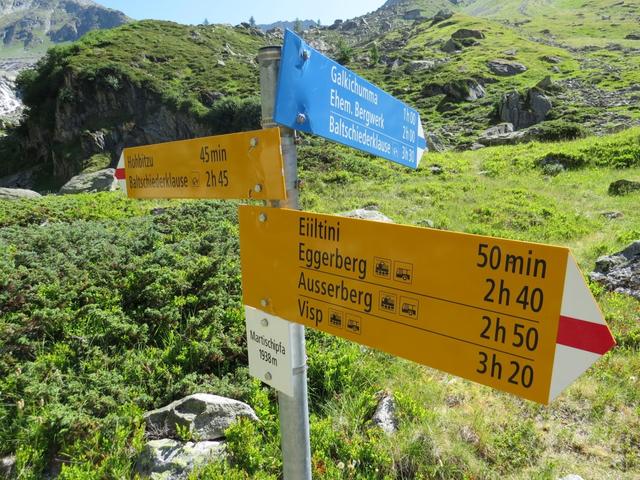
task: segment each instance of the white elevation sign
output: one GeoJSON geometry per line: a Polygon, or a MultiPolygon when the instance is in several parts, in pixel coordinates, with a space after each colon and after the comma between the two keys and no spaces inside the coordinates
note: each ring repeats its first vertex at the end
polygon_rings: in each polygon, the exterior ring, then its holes
{"type": "Polygon", "coordinates": [[[247,341],[249,368],[250,375],[260,380],[286,395],[293,396],[293,361],[291,351],[291,323],[287,321],[245,305],[247,341]]]}

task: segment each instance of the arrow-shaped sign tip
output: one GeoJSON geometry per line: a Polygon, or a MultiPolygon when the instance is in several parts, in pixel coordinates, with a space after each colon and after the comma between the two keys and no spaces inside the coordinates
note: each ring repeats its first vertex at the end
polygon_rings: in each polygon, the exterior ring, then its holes
{"type": "Polygon", "coordinates": [[[559,322],[549,401],[555,398],[603,355],[616,345],[615,340],[572,255],[568,257],[561,313],[559,322]]]}

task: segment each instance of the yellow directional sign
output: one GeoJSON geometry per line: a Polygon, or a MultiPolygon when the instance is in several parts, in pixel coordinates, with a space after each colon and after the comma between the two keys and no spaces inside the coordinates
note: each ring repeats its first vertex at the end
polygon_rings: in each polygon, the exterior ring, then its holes
{"type": "Polygon", "coordinates": [[[567,248],[288,210],[241,206],[240,212],[241,263],[245,304],[273,315],[336,335],[542,403],[547,403],[589,366],[596,358],[611,348],[614,342],[567,248]],[[590,307],[574,314],[571,301],[590,307]],[[577,352],[581,355],[575,363],[571,355],[577,352]]]}
{"type": "Polygon", "coordinates": [[[115,175],[122,189],[132,198],[202,198],[280,200],[286,198],[279,128],[268,129],[158,144],[124,149],[115,175]]]}

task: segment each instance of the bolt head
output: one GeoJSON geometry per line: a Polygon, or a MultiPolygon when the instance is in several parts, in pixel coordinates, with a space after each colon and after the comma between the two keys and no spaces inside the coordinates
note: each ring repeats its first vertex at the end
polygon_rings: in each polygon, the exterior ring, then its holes
{"type": "Polygon", "coordinates": [[[306,50],[305,49],[302,53],[302,57],[305,61],[309,59],[311,54],[310,55],[310,51],[306,50]]]}
{"type": "Polygon", "coordinates": [[[260,222],[266,222],[267,218],[267,215],[264,213],[260,213],[258,218],[260,222]]]}
{"type": "Polygon", "coordinates": [[[264,327],[268,327],[269,323],[268,319],[267,318],[263,318],[261,321],[261,325],[264,327]]]}
{"type": "Polygon", "coordinates": [[[269,372],[268,371],[265,375],[265,380],[269,381],[273,378],[271,373],[269,372]]]}
{"type": "Polygon", "coordinates": [[[262,307],[267,307],[269,303],[268,299],[261,299],[260,303],[262,307]]]}
{"type": "Polygon", "coordinates": [[[300,124],[304,124],[306,121],[306,115],[302,113],[299,113],[296,117],[296,123],[300,124]]]}
{"type": "Polygon", "coordinates": [[[253,136],[250,140],[250,146],[253,148],[257,146],[258,144],[258,138],[254,137],[253,136]]]}
{"type": "Polygon", "coordinates": [[[254,188],[254,191],[258,193],[260,193],[261,192],[263,187],[262,186],[261,184],[256,184],[254,188]]]}

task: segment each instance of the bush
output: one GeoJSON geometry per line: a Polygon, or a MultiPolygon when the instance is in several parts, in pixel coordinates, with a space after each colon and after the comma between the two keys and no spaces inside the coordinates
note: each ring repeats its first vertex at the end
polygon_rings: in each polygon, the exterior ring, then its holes
{"type": "Polygon", "coordinates": [[[579,124],[562,120],[551,120],[539,124],[534,127],[538,132],[537,138],[542,141],[556,141],[573,140],[587,136],[588,132],[586,129],[579,124]]]}
{"type": "Polygon", "coordinates": [[[556,153],[549,153],[535,162],[535,165],[543,170],[547,174],[552,174],[564,170],[573,170],[581,168],[585,166],[587,162],[585,155],[580,152],[571,152],[569,153],[560,152],[556,153]]]}
{"type": "Polygon", "coordinates": [[[207,391],[247,400],[253,388],[246,371],[245,335],[241,301],[236,208],[229,202],[184,202],[155,215],[119,218],[101,207],[112,206],[119,194],[78,196],[73,201],[86,204],[78,210],[95,219],[58,223],[48,198],[29,203],[45,213],[48,206],[54,215],[36,214],[34,219],[24,219],[20,202],[8,206],[4,228],[0,230],[0,364],[0,387],[3,402],[0,411],[0,454],[15,453],[25,478],[40,478],[48,461],[56,455],[73,463],[64,478],[72,478],[89,465],[102,478],[122,478],[129,471],[141,434],[140,413],[191,393],[207,391]],[[41,226],[43,217],[51,223],[41,226]]]}
{"type": "Polygon", "coordinates": [[[204,121],[211,126],[212,130],[217,134],[232,133],[242,131],[255,130],[261,128],[261,107],[259,97],[252,97],[244,99],[229,97],[216,102],[205,116],[204,121]]]}

